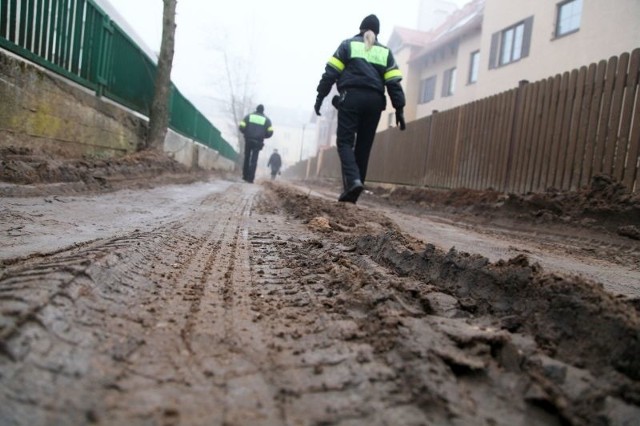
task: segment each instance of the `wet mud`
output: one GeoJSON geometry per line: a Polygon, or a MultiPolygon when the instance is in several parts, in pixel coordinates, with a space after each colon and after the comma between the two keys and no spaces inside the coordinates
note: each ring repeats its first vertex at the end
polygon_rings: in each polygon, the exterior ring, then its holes
{"type": "Polygon", "coordinates": [[[633,194],[628,188],[605,175],[595,175],[589,186],[573,191],[561,191],[551,188],[544,192],[523,194],[503,193],[489,189],[484,191],[464,189],[458,189],[449,191],[420,188],[371,186],[371,190],[390,204],[426,208],[453,213],[464,213],[467,217],[478,216],[498,221],[516,220],[538,225],[548,224],[578,226],[586,230],[605,230],[635,240],[640,240],[640,193],[633,194]]]}
{"type": "Polygon", "coordinates": [[[176,206],[153,191],[114,192],[107,202],[129,204],[113,211],[101,207],[101,196],[2,198],[1,238],[13,244],[0,261],[0,424],[65,424],[374,425],[632,425],[640,416],[640,325],[638,299],[613,293],[596,281],[549,271],[523,254],[494,261],[477,253],[442,248],[409,234],[365,196],[362,205],[341,204],[280,181],[252,185],[227,180],[164,190],[179,199],[176,206]],[[11,225],[27,213],[60,216],[48,228],[51,235],[70,233],[62,218],[101,210],[105,220],[66,219],[81,229],[94,222],[104,230],[60,247],[49,240],[32,244],[42,228],[29,227],[22,235],[11,225]],[[43,210],[53,202],[62,206],[57,213],[43,210]]]}
{"type": "Polygon", "coordinates": [[[0,197],[16,197],[48,195],[65,195],[81,193],[103,193],[128,188],[147,188],[164,184],[197,182],[221,174],[207,171],[193,171],[163,153],[152,150],[143,151],[116,158],[99,158],[95,157],[75,158],[67,158],[54,155],[47,152],[24,147],[0,147],[0,197]]]}

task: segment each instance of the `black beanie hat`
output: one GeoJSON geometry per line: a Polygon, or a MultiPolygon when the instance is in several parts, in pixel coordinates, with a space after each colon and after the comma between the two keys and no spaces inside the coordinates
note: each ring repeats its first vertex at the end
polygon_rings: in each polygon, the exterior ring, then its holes
{"type": "Polygon", "coordinates": [[[256,109],[257,112],[262,113],[264,112],[264,106],[261,104],[259,104],[256,109]]]}
{"type": "Polygon", "coordinates": [[[361,24],[359,29],[362,30],[372,30],[377,36],[379,33],[380,28],[380,24],[379,20],[376,15],[372,14],[364,18],[361,24]]]}

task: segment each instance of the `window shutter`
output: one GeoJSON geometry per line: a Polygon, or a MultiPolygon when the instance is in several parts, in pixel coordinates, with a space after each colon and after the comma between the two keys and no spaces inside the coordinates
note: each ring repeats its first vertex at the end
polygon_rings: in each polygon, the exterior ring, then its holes
{"type": "Polygon", "coordinates": [[[501,32],[497,32],[492,34],[491,41],[491,45],[489,59],[489,69],[494,69],[497,65],[497,58],[499,49],[500,33],[501,32]]]}
{"type": "Polygon", "coordinates": [[[425,101],[425,103],[430,101],[434,99],[435,97],[436,86],[437,80],[437,76],[433,76],[427,79],[425,101]]]}
{"type": "Polygon", "coordinates": [[[445,97],[448,96],[448,89],[450,82],[450,73],[447,69],[447,71],[445,71],[443,77],[443,81],[441,93],[441,97],[445,97]]]}
{"type": "Polygon", "coordinates": [[[529,56],[531,40],[534,16],[529,16],[531,17],[526,18],[524,22],[524,27],[523,40],[521,56],[523,58],[529,56]]]}

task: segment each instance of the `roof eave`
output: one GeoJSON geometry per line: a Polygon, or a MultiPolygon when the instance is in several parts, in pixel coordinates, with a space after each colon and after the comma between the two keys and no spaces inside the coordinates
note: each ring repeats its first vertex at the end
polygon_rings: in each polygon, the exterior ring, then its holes
{"type": "Polygon", "coordinates": [[[410,64],[418,61],[425,56],[433,52],[454,40],[459,38],[465,34],[470,33],[482,26],[483,16],[482,14],[478,14],[467,23],[459,28],[442,37],[431,42],[420,51],[413,57],[409,61],[410,64]]]}

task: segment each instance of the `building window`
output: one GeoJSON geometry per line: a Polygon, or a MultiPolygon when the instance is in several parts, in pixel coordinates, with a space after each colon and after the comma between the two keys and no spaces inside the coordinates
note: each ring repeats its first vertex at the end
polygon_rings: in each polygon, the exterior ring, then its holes
{"type": "Polygon", "coordinates": [[[453,95],[455,91],[457,69],[455,67],[444,71],[444,75],[442,91],[442,97],[448,97],[453,95]]]}
{"type": "Polygon", "coordinates": [[[524,30],[524,23],[520,23],[515,26],[502,31],[500,54],[500,65],[504,65],[519,60],[522,56],[522,46],[524,30]]]}
{"type": "Polygon", "coordinates": [[[476,83],[478,79],[479,65],[480,54],[479,50],[471,53],[470,58],[469,74],[468,79],[468,83],[471,84],[476,83]]]}
{"type": "Polygon", "coordinates": [[[490,69],[506,65],[517,61],[529,55],[531,40],[531,36],[533,25],[533,15],[523,21],[507,28],[492,35],[489,65],[490,69]]]}
{"type": "Polygon", "coordinates": [[[572,33],[579,30],[580,26],[582,11],[582,0],[569,0],[558,4],[557,9],[557,18],[555,36],[560,37],[572,33]]]}
{"type": "Polygon", "coordinates": [[[436,76],[432,76],[428,78],[421,81],[419,103],[422,104],[427,103],[435,98],[436,76]]]}

